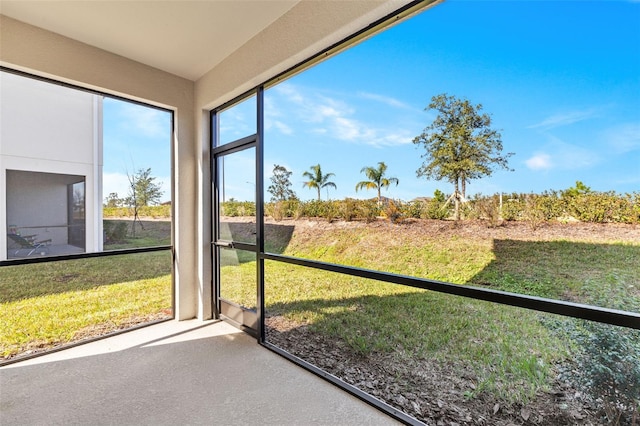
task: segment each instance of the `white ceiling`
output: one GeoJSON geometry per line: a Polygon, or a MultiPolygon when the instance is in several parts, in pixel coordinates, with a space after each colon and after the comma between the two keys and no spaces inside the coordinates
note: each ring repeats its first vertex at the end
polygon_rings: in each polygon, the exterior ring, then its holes
{"type": "Polygon", "coordinates": [[[44,1],[0,0],[0,13],[15,19],[62,35],[191,80],[196,80],[292,8],[299,0],[205,0],[133,1],[123,0],[44,1]]]}

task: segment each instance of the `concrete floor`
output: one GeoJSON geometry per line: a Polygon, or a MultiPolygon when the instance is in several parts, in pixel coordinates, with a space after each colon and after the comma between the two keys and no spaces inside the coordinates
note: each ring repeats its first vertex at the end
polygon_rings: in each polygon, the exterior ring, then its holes
{"type": "Polygon", "coordinates": [[[254,339],[223,322],[204,322],[195,321],[170,321],[0,368],[0,425],[221,425],[250,424],[273,425],[397,425],[396,421],[343,391],[257,344],[254,339]]]}

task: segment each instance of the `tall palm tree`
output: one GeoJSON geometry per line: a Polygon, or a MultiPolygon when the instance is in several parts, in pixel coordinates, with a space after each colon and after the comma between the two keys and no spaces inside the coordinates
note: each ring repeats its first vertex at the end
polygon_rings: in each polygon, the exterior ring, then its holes
{"type": "Polygon", "coordinates": [[[356,191],[363,189],[377,189],[378,199],[378,204],[381,204],[381,189],[395,183],[397,187],[399,180],[394,177],[387,178],[384,176],[387,168],[387,165],[383,162],[379,162],[377,167],[363,167],[360,172],[365,174],[369,180],[359,182],[356,186],[356,191]]]}
{"type": "Polygon", "coordinates": [[[309,168],[313,171],[312,172],[306,171],[303,173],[303,177],[310,179],[303,183],[303,187],[312,188],[316,188],[317,190],[318,200],[320,200],[321,196],[320,192],[322,188],[329,187],[337,188],[336,183],[328,181],[329,178],[336,175],[333,173],[328,173],[324,175],[322,173],[320,164],[318,164],[309,168]]]}

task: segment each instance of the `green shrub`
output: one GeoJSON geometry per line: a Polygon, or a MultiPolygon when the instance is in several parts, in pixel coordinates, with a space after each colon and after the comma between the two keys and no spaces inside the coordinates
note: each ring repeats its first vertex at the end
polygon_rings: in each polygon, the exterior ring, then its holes
{"type": "Polygon", "coordinates": [[[396,203],[390,200],[384,207],[384,215],[393,223],[398,223],[403,221],[404,219],[403,213],[396,203]]]}
{"type": "Polygon", "coordinates": [[[302,210],[302,216],[312,218],[318,218],[325,217],[327,209],[327,202],[320,200],[310,200],[312,201],[307,201],[303,203],[302,210]]]}
{"type": "Polygon", "coordinates": [[[357,218],[359,211],[358,207],[359,201],[351,198],[346,198],[345,200],[333,202],[337,205],[337,212],[339,218],[345,221],[351,221],[357,218]]]}
{"type": "Polygon", "coordinates": [[[340,216],[340,209],[341,201],[332,201],[330,200],[325,203],[324,209],[324,213],[323,217],[329,222],[333,222],[337,218],[340,216]]]}
{"type": "Polygon", "coordinates": [[[574,368],[563,372],[562,377],[572,380],[579,389],[584,389],[594,406],[598,408],[608,424],[632,424],[632,419],[640,413],[640,331],[618,327],[582,320],[575,320],[569,334],[579,346],[574,362],[574,368]]]}
{"type": "Polygon", "coordinates": [[[127,232],[128,227],[126,222],[122,221],[112,221],[105,220],[103,223],[103,229],[105,240],[105,244],[111,244],[124,242],[126,240],[127,232]]]}
{"type": "MultiPolygon", "coordinates": [[[[640,223],[640,193],[619,195],[614,192],[600,193],[592,191],[569,196],[567,191],[546,191],[541,194],[511,194],[502,196],[502,205],[500,209],[500,195],[485,196],[477,195],[461,206],[461,216],[466,219],[478,219],[487,220],[492,227],[498,225],[501,220],[512,221],[526,221],[533,229],[537,229],[542,223],[568,216],[587,222],[607,222],[640,223]]],[[[283,218],[324,218],[331,221],[337,218],[347,221],[358,220],[373,221],[384,212],[389,218],[389,203],[380,206],[376,200],[362,200],[347,198],[343,200],[326,201],[322,200],[301,201],[296,199],[265,203],[265,214],[279,220],[283,218]]],[[[401,218],[417,218],[443,220],[449,218],[453,213],[453,203],[446,204],[443,193],[436,191],[436,196],[429,201],[419,200],[407,202],[395,201],[392,208],[398,212],[392,212],[395,220],[401,218]]],[[[223,204],[223,214],[229,216],[255,215],[255,205],[251,202],[240,202],[231,200],[223,204]]],[[[130,216],[126,208],[111,208],[107,210],[115,217],[130,216]]],[[[160,213],[142,210],[141,216],[155,215],[160,213]]],[[[164,207],[170,214],[170,206],[155,206],[164,207]]]]}
{"type": "Polygon", "coordinates": [[[279,221],[286,217],[286,210],[285,201],[275,201],[277,202],[265,203],[265,214],[273,218],[274,220],[279,221]]]}
{"type": "Polygon", "coordinates": [[[358,217],[364,219],[368,223],[376,220],[381,214],[381,207],[376,201],[372,200],[360,200],[358,203],[358,217]]]}
{"type": "Polygon", "coordinates": [[[500,212],[500,199],[498,195],[493,195],[495,196],[485,197],[477,196],[469,206],[473,208],[470,214],[473,214],[474,218],[480,219],[488,221],[490,227],[495,227],[499,225],[501,221],[500,212]]]}
{"type": "Polygon", "coordinates": [[[411,218],[419,218],[422,216],[422,212],[425,207],[426,202],[419,200],[418,200],[408,202],[400,204],[400,208],[404,217],[411,218]]]}
{"type": "MultiPolygon", "coordinates": [[[[463,219],[472,219],[476,218],[475,213],[474,206],[472,202],[461,202],[459,208],[460,206],[460,217],[463,219]]],[[[455,205],[452,200],[451,204],[455,206],[455,205]]]]}
{"type": "Polygon", "coordinates": [[[538,202],[539,197],[534,194],[530,194],[524,198],[524,208],[521,217],[529,226],[533,231],[537,230],[546,220],[545,212],[540,206],[538,202]]]}
{"type": "Polygon", "coordinates": [[[256,212],[256,207],[255,202],[247,201],[237,201],[233,199],[222,203],[220,207],[220,214],[223,216],[233,217],[246,216],[255,216],[256,212]]]}
{"type": "Polygon", "coordinates": [[[133,210],[127,207],[104,207],[103,210],[103,217],[108,218],[116,218],[129,217],[133,215],[133,210]]]}
{"type": "Polygon", "coordinates": [[[139,208],[138,213],[139,217],[167,218],[171,218],[171,205],[167,205],[147,206],[143,206],[139,208]]]}
{"type": "MultiPolygon", "coordinates": [[[[166,205],[148,206],[141,206],[138,210],[139,217],[167,218],[171,217],[171,204],[164,204],[166,205]]],[[[114,218],[131,217],[135,214],[133,208],[129,207],[103,207],[103,217],[108,218],[114,218]]]]}
{"type": "Polygon", "coordinates": [[[539,211],[539,215],[547,221],[553,220],[563,216],[566,209],[564,201],[556,191],[546,191],[541,194],[534,197],[534,202],[533,207],[539,211]]]}
{"type": "Polygon", "coordinates": [[[512,194],[507,197],[503,197],[503,203],[501,213],[502,218],[507,221],[515,221],[522,220],[525,207],[524,202],[522,202],[521,197],[517,194],[512,194]]]}
{"type": "Polygon", "coordinates": [[[423,208],[421,212],[421,218],[426,219],[443,220],[449,218],[451,215],[451,205],[445,205],[445,202],[442,202],[434,198],[427,203],[423,208]]]}
{"type": "Polygon", "coordinates": [[[608,192],[593,192],[567,197],[567,210],[570,215],[581,221],[586,222],[602,223],[611,222],[625,222],[629,223],[633,222],[633,210],[629,199],[618,195],[614,191],[608,192]]]}

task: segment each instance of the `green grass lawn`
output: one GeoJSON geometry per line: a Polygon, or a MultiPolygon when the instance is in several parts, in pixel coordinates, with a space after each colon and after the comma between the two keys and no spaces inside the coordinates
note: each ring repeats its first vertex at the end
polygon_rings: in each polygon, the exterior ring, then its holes
{"type": "MultiPolygon", "coordinates": [[[[469,394],[487,391],[509,402],[524,402],[548,387],[556,364],[569,356],[572,344],[550,326],[552,316],[516,308],[271,261],[265,263],[265,300],[268,317],[282,317],[295,326],[308,326],[312,331],[342,341],[357,355],[389,354],[448,363],[463,363],[477,378],[477,385],[469,394]]],[[[640,243],[614,241],[526,240],[462,236],[452,232],[419,235],[407,233],[411,228],[335,227],[297,236],[290,225],[271,225],[267,230],[267,250],[288,255],[450,282],[575,301],[637,311],[640,301],[640,273],[633,260],[640,258],[640,243]]],[[[126,326],[136,319],[165,315],[171,307],[170,255],[168,251],[0,268],[0,351],[4,357],[74,341],[98,329],[108,331],[126,326]]],[[[248,307],[256,306],[255,256],[236,250],[223,250],[223,296],[248,307]]],[[[251,224],[233,224],[228,231],[237,235],[251,235],[251,224]]]]}
{"type": "Polygon", "coordinates": [[[30,351],[51,347],[116,330],[141,322],[171,316],[171,254],[165,251],[97,258],[4,267],[0,269],[0,355],[5,358],[30,351]]]}
{"type": "MultiPolygon", "coordinates": [[[[377,352],[466,365],[478,379],[477,387],[470,394],[487,391],[508,402],[524,402],[547,389],[556,373],[554,366],[569,357],[572,343],[548,325],[561,323],[563,319],[533,311],[395,285],[267,260],[265,267],[265,302],[268,316],[282,316],[292,324],[305,325],[314,331],[343,341],[356,353],[366,356],[377,352]]],[[[556,298],[636,311],[640,305],[640,272],[632,260],[640,257],[640,245],[610,241],[601,242],[554,240],[540,241],[476,238],[464,238],[454,235],[407,240],[400,231],[386,232],[367,229],[346,230],[336,227],[303,239],[294,237],[283,254],[288,255],[408,275],[545,297],[556,298]]],[[[229,283],[225,290],[225,296],[246,306],[255,305],[255,261],[239,259],[236,263],[225,266],[226,274],[242,278],[229,283]]]]}

